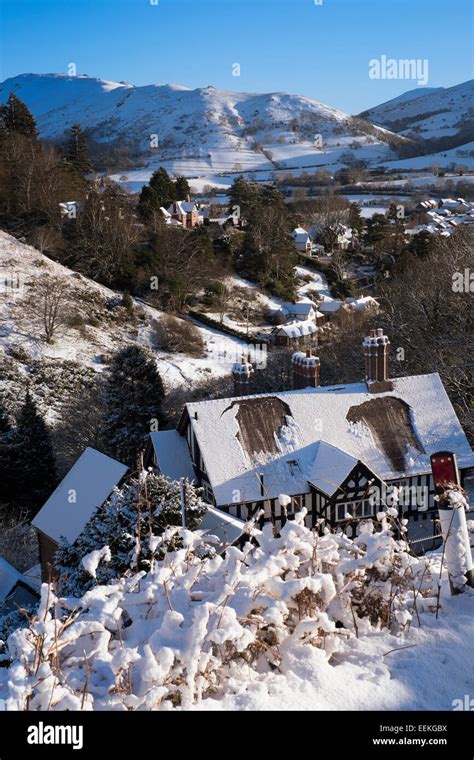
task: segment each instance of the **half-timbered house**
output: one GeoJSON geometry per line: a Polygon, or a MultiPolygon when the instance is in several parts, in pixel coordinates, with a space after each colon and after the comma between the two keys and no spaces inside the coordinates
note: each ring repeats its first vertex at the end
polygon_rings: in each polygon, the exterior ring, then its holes
{"type": "Polygon", "coordinates": [[[442,450],[453,451],[457,457],[461,478],[474,466],[474,455],[437,373],[388,379],[388,339],[381,330],[372,330],[363,345],[366,367],[365,381],[319,387],[319,359],[309,352],[294,355],[294,390],[189,403],[185,406],[177,430],[153,433],[148,458],[164,474],[173,477],[193,474],[209,503],[240,519],[247,519],[263,509],[265,517],[278,527],[294,511],[306,507],[308,526],[316,526],[322,516],[334,525],[355,526],[358,519],[373,517],[390,502],[394,486],[401,488],[398,510],[409,520],[409,537],[423,540],[424,549],[433,540],[436,509],[429,454],[442,450]],[[280,494],[291,496],[290,506],[281,507],[280,494]]]}

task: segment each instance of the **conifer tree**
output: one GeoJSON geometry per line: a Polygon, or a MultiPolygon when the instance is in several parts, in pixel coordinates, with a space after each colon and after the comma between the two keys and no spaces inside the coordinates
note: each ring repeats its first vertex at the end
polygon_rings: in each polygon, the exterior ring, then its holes
{"type": "Polygon", "coordinates": [[[143,187],[140,196],[138,206],[140,212],[145,219],[150,215],[152,211],[157,210],[161,207],[167,208],[173,201],[178,200],[176,186],[169,176],[165,168],[161,167],[153,173],[150,179],[149,185],[143,187]]]}
{"type": "Polygon", "coordinates": [[[93,171],[93,167],[90,160],[88,148],[87,139],[79,124],[72,124],[70,131],[70,137],[66,149],[66,157],[69,163],[72,165],[83,175],[87,174],[93,171]]]}
{"type": "Polygon", "coordinates": [[[12,427],[9,414],[3,402],[0,399],[0,502],[5,503],[11,499],[13,482],[12,477],[12,427]]]}
{"type": "Polygon", "coordinates": [[[49,430],[28,389],[24,403],[18,416],[14,439],[13,464],[16,481],[16,489],[22,500],[26,502],[30,509],[34,512],[40,507],[49,496],[55,487],[57,480],[55,461],[51,437],[49,430]]]}
{"type": "Polygon", "coordinates": [[[38,133],[35,119],[25,104],[14,94],[10,93],[7,103],[0,110],[0,122],[3,129],[9,133],[17,133],[34,140],[38,137],[38,133]]]}
{"type": "Polygon", "coordinates": [[[188,181],[185,177],[180,176],[176,179],[175,184],[175,192],[177,200],[186,200],[190,194],[191,190],[188,181]]]}
{"type": "Polygon", "coordinates": [[[9,414],[6,407],[0,398],[0,436],[11,431],[12,427],[9,414]]]}
{"type": "MultiPolygon", "coordinates": [[[[167,526],[182,526],[181,487],[179,481],[170,481],[166,477],[148,472],[139,479],[131,479],[113,492],[109,498],[96,512],[84,530],[72,546],[65,543],[60,546],[54,560],[58,570],[61,593],[79,595],[98,582],[105,583],[124,574],[128,569],[149,571],[152,558],[161,559],[164,550],[176,548],[176,538],[164,547],[154,537],[160,536],[167,526]],[[90,552],[100,550],[109,545],[110,560],[99,565],[95,581],[87,572],[81,561],[90,552]]],[[[207,508],[201,498],[201,489],[197,489],[186,480],[183,485],[184,493],[186,529],[193,530],[197,528],[207,508]]]]}
{"type": "Polygon", "coordinates": [[[162,418],[160,409],[164,394],[163,384],[153,356],[142,346],[131,345],[121,350],[113,358],[108,379],[105,386],[105,410],[102,433],[108,453],[124,463],[134,467],[139,453],[146,443],[148,435],[153,425],[162,418]]]}

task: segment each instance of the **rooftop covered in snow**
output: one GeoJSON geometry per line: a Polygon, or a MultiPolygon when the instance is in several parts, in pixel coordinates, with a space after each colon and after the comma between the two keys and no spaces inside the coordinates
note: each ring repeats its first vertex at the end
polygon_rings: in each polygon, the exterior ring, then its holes
{"type": "Polygon", "coordinates": [[[372,393],[365,382],[227,399],[220,399],[186,404],[186,410],[200,448],[205,468],[218,505],[230,504],[237,490],[243,502],[262,499],[262,479],[266,498],[273,498],[282,492],[294,495],[309,492],[308,482],[319,475],[322,452],[327,453],[327,448],[319,450],[321,441],[336,448],[332,457],[325,457],[325,467],[344,470],[349,464],[347,457],[364,462],[380,479],[391,480],[431,472],[429,454],[442,449],[456,452],[460,468],[474,467],[474,456],[438,373],[393,379],[385,392],[372,393]]]}
{"type": "Polygon", "coordinates": [[[103,504],[113,490],[120,482],[128,468],[119,462],[91,448],[87,448],[79,458],[35,517],[32,523],[37,529],[58,543],[62,536],[72,544],[81,533],[99,506],[103,504]]]}
{"type": "Polygon", "coordinates": [[[32,596],[36,593],[31,582],[13,566],[3,558],[0,556],[0,606],[4,603],[7,598],[11,595],[19,584],[27,590],[31,591],[32,596]]]}
{"type": "Polygon", "coordinates": [[[178,480],[184,476],[190,481],[195,480],[195,474],[191,460],[186,440],[175,430],[166,430],[164,431],[150,433],[150,439],[152,444],[156,462],[160,471],[172,480],[178,480]]]}

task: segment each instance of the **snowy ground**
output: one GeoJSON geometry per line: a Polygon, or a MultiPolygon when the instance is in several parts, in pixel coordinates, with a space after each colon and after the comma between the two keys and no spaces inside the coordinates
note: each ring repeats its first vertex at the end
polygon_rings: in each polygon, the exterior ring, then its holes
{"type": "Polygon", "coordinates": [[[87,325],[80,330],[72,328],[62,328],[51,345],[46,344],[32,327],[29,314],[25,307],[25,300],[34,290],[35,279],[46,273],[66,277],[74,294],[71,298],[71,308],[75,308],[77,299],[83,294],[95,293],[100,298],[112,298],[118,296],[115,292],[73,272],[43,255],[30,246],[21,243],[7,233],[0,231],[0,273],[2,282],[19,281],[20,287],[16,292],[5,286],[0,293],[0,350],[24,349],[34,359],[48,358],[73,360],[90,367],[99,372],[104,369],[103,356],[112,353],[129,343],[136,342],[149,347],[154,351],[160,371],[165,382],[168,386],[189,385],[198,377],[222,376],[230,373],[232,364],[241,354],[245,344],[239,340],[202,325],[198,326],[206,344],[206,357],[196,358],[181,354],[169,354],[158,348],[154,337],[154,323],[161,317],[158,310],[136,301],[136,305],[144,309],[147,319],[135,326],[104,323],[96,327],[87,325]]]}
{"type": "MultiPolygon", "coordinates": [[[[288,638],[286,646],[281,646],[281,661],[277,669],[241,666],[232,670],[230,676],[220,683],[218,695],[184,705],[184,709],[233,711],[266,710],[395,710],[400,711],[453,710],[457,700],[474,697],[474,660],[472,656],[472,642],[474,635],[474,589],[451,598],[444,570],[441,588],[439,615],[435,614],[435,599],[423,612],[421,603],[409,630],[397,635],[367,625],[359,636],[341,637],[339,644],[327,652],[296,637],[288,638]]],[[[168,668],[171,650],[188,662],[197,658],[209,635],[219,644],[243,634],[223,594],[219,624],[212,634],[205,634],[209,612],[206,605],[202,615],[196,610],[194,627],[190,628],[190,617],[183,620],[175,605],[166,615],[166,621],[148,620],[123,631],[125,651],[118,650],[111,662],[107,650],[109,635],[100,640],[103,622],[115,620],[105,603],[105,586],[89,592],[90,612],[86,612],[75,635],[87,642],[89,658],[96,658],[91,673],[91,683],[104,680],[94,688],[97,705],[103,700],[112,709],[137,709],[144,699],[141,684],[145,683],[150,699],[149,710],[166,692],[166,688],[151,686],[163,678],[162,669],[168,668]],[[136,697],[115,696],[104,687],[112,672],[128,665],[134,663],[136,697]],[[197,639],[188,640],[192,630],[197,639]],[[146,641],[151,643],[138,655],[146,641]],[[98,636],[93,645],[93,630],[98,636]]],[[[137,616],[140,604],[148,604],[158,593],[165,578],[171,583],[170,598],[183,612],[186,592],[175,590],[168,571],[163,570],[151,580],[150,589],[124,597],[122,602],[137,616]]],[[[23,701],[31,680],[24,677],[23,667],[17,659],[12,671],[0,667],[0,699],[9,697],[23,701]]],[[[41,668],[44,685],[39,680],[32,709],[48,709],[53,685],[48,666],[44,663],[41,668]]],[[[80,709],[81,700],[58,686],[55,701],[64,699],[61,709],[80,709]]],[[[81,676],[79,668],[84,655],[82,651],[66,665],[74,671],[69,680],[72,687],[81,676]]],[[[17,653],[25,662],[34,655],[34,648],[19,635],[17,653]]],[[[285,585],[298,582],[267,579],[266,588],[273,588],[277,600],[285,585]]],[[[247,584],[264,576],[264,564],[257,562],[247,579],[247,584]]],[[[431,556],[431,571],[435,584],[439,574],[441,554],[431,556]]],[[[266,571],[276,579],[281,572],[276,555],[266,571]]],[[[234,580],[221,565],[209,571],[224,574],[231,586],[234,580]]],[[[112,588],[108,593],[110,610],[119,602],[112,588]]],[[[329,591],[330,585],[321,587],[322,599],[329,591]]],[[[44,624],[48,631],[54,624],[53,620],[44,624]]],[[[319,583],[322,576],[315,574],[313,583],[319,583]]],[[[191,605],[199,607],[199,594],[191,605]]],[[[163,604],[159,593],[154,604],[163,604]]],[[[70,630],[70,641],[74,642],[73,626],[70,630]]]]}
{"type": "Polygon", "coordinates": [[[320,650],[303,647],[286,662],[287,675],[265,674],[220,700],[206,699],[196,709],[205,710],[453,710],[453,700],[464,699],[464,695],[474,696],[474,665],[471,642],[474,635],[474,592],[451,598],[445,584],[442,609],[437,620],[434,614],[422,614],[422,628],[413,627],[408,635],[400,638],[383,631],[355,640],[329,662],[320,650]]]}

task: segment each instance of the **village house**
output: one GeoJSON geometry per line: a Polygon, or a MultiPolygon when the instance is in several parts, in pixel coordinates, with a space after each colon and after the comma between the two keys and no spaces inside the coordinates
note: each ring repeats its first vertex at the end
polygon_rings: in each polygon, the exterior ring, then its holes
{"type": "Polygon", "coordinates": [[[343,300],[324,298],[318,306],[318,311],[326,322],[343,323],[349,318],[365,312],[377,313],[380,308],[378,301],[371,296],[349,297],[343,300]]]}
{"type": "Polygon", "coordinates": [[[311,254],[312,247],[313,243],[311,236],[304,228],[300,227],[296,227],[291,234],[296,250],[302,253],[311,254]]]}
{"type": "Polygon", "coordinates": [[[159,471],[174,478],[193,473],[196,482],[203,487],[206,500],[214,507],[245,521],[264,509],[264,519],[273,522],[277,528],[296,510],[307,508],[307,526],[316,527],[321,516],[353,533],[359,519],[374,517],[385,506],[384,495],[396,485],[410,496],[399,503],[399,512],[408,519],[409,537],[419,551],[430,547],[436,542],[434,487],[429,456],[434,452],[451,451],[456,455],[462,480],[474,463],[474,455],[437,373],[390,379],[388,369],[389,341],[381,329],[371,331],[364,341],[365,380],[355,383],[320,386],[320,360],[310,352],[296,352],[293,357],[294,391],[252,395],[252,372],[247,370],[241,374],[240,394],[235,397],[186,404],[176,430],[153,433],[147,458],[159,471]],[[290,507],[282,507],[279,494],[291,496],[290,507]]]}
{"type": "Polygon", "coordinates": [[[317,328],[315,323],[312,319],[304,320],[298,320],[297,319],[275,327],[272,331],[272,341],[276,346],[297,347],[302,347],[311,344],[315,341],[317,333],[317,328]]]}
{"type": "Polygon", "coordinates": [[[183,228],[191,229],[197,226],[203,222],[203,217],[199,213],[198,207],[195,203],[188,200],[172,202],[167,211],[172,219],[182,224],[183,228]]]}
{"type": "Polygon", "coordinates": [[[128,469],[125,465],[91,448],[86,448],[82,454],[34,518],[32,524],[38,531],[41,572],[44,583],[49,580],[55,552],[61,539],[65,538],[71,545],[77,539],[99,506],[105,502],[115,487],[119,486],[128,469]]]}
{"type": "Polygon", "coordinates": [[[286,302],[282,303],[280,308],[276,316],[281,318],[290,321],[288,320],[309,321],[307,320],[315,321],[317,317],[317,309],[315,303],[309,300],[299,300],[301,301],[286,302]]]}
{"type": "MultiPolygon", "coordinates": [[[[339,222],[334,229],[334,241],[333,250],[348,250],[352,242],[352,231],[350,227],[339,222]]],[[[310,230],[309,234],[313,240],[318,240],[323,233],[324,229],[322,225],[315,224],[310,230]]]]}

